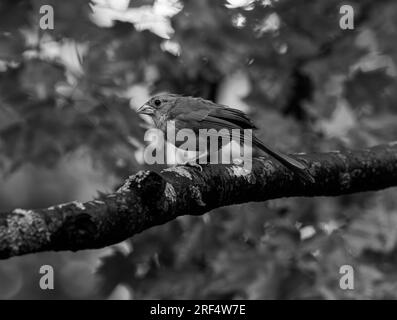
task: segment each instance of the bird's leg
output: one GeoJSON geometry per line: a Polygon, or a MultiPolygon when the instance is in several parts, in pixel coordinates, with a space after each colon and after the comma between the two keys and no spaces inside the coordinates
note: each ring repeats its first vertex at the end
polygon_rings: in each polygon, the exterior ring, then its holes
{"type": "Polygon", "coordinates": [[[208,152],[205,152],[192,159],[187,160],[186,162],[182,163],[182,165],[189,166],[196,168],[200,170],[201,173],[203,170],[202,166],[199,164],[200,160],[208,156],[208,152]]]}
{"type": "Polygon", "coordinates": [[[190,161],[187,161],[184,163],[182,165],[196,168],[200,170],[201,173],[203,170],[202,166],[193,160],[188,160],[190,161]]]}
{"type": "Polygon", "coordinates": [[[244,160],[240,158],[234,158],[233,160],[232,158],[232,163],[235,165],[240,166],[244,164],[244,160]]]}
{"type": "Polygon", "coordinates": [[[252,167],[252,158],[244,157],[246,158],[233,158],[232,161],[233,164],[239,166],[245,166],[250,165],[248,166],[252,167]]]}

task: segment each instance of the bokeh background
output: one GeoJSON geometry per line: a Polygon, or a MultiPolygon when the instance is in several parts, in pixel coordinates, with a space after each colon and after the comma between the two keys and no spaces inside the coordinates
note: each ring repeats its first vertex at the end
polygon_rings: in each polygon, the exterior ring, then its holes
{"type": "MultiPolygon", "coordinates": [[[[0,9],[0,210],[43,207],[73,200],[87,201],[113,190],[130,174],[147,167],[142,163],[143,137],[148,122],[134,111],[154,93],[170,92],[203,97],[247,111],[260,129],[258,135],[266,142],[286,152],[311,152],[370,146],[397,139],[397,2],[392,0],[321,1],[289,0],[91,0],[1,0],[0,9]],[[341,30],[339,8],[346,3],[354,8],[354,30],[341,30]],[[39,29],[40,8],[43,4],[54,7],[54,30],[39,29]]],[[[115,246],[98,250],[36,254],[0,261],[0,299],[204,299],[393,299],[397,297],[397,207],[396,188],[383,191],[332,198],[286,199],[221,208],[200,217],[181,217],[165,225],[153,228],[115,246]],[[39,288],[39,267],[45,264],[53,265],[55,272],[55,290],[45,292],[39,288]],[[347,264],[355,269],[355,290],[341,290],[339,267],[347,264]]]]}

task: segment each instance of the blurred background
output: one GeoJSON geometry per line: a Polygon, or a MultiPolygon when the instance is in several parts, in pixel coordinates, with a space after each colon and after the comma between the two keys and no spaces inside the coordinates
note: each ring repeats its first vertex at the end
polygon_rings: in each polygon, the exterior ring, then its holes
{"type": "MultiPolygon", "coordinates": [[[[142,162],[143,136],[149,123],[134,111],[154,93],[167,92],[198,96],[244,110],[255,120],[262,140],[286,152],[320,152],[348,148],[361,148],[397,139],[397,91],[396,74],[397,52],[397,2],[392,0],[318,1],[292,0],[94,0],[1,0],[0,6],[0,211],[16,208],[39,208],[74,200],[86,201],[112,191],[129,175],[147,167],[142,162]],[[39,25],[41,5],[51,5],[54,10],[54,30],[41,30],[39,25]],[[341,30],[340,6],[350,4],[354,11],[354,30],[341,30]]],[[[165,225],[153,228],[115,246],[98,250],[34,254],[0,261],[0,299],[357,299],[397,299],[397,207],[396,188],[383,191],[332,198],[286,199],[221,208],[200,217],[181,217],[165,225]],[[45,264],[53,265],[55,273],[55,290],[41,290],[39,268],[45,264]],[[341,290],[339,268],[345,264],[353,266],[355,274],[354,290],[341,290]]]]}

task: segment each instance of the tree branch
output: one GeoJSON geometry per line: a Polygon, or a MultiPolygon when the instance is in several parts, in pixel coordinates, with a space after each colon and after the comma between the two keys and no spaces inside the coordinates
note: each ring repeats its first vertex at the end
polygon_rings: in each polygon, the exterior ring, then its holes
{"type": "Polygon", "coordinates": [[[242,167],[234,165],[207,165],[201,173],[195,168],[181,166],[164,170],[159,173],[151,171],[141,171],[129,177],[121,188],[113,194],[106,195],[103,199],[91,201],[85,203],[73,202],[44,209],[32,210],[16,209],[11,212],[0,213],[0,259],[42,251],[78,250],[105,247],[122,241],[153,226],[163,224],[181,215],[201,215],[217,207],[249,202],[296,196],[334,196],[351,193],[383,189],[397,185],[397,142],[363,150],[297,155],[302,161],[306,162],[316,180],[314,184],[305,184],[277,162],[267,158],[258,158],[253,160],[252,171],[248,172],[242,167]]]}

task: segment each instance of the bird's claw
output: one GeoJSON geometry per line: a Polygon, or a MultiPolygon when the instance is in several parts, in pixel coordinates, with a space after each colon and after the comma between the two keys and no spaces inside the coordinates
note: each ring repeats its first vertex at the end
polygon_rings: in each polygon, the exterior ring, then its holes
{"type": "Polygon", "coordinates": [[[199,169],[200,172],[204,171],[203,170],[202,166],[199,164],[195,162],[187,162],[183,164],[186,166],[188,166],[199,169]]]}
{"type": "Polygon", "coordinates": [[[244,162],[242,159],[238,158],[234,158],[233,160],[232,158],[232,162],[234,165],[241,166],[245,163],[244,162]]]}

